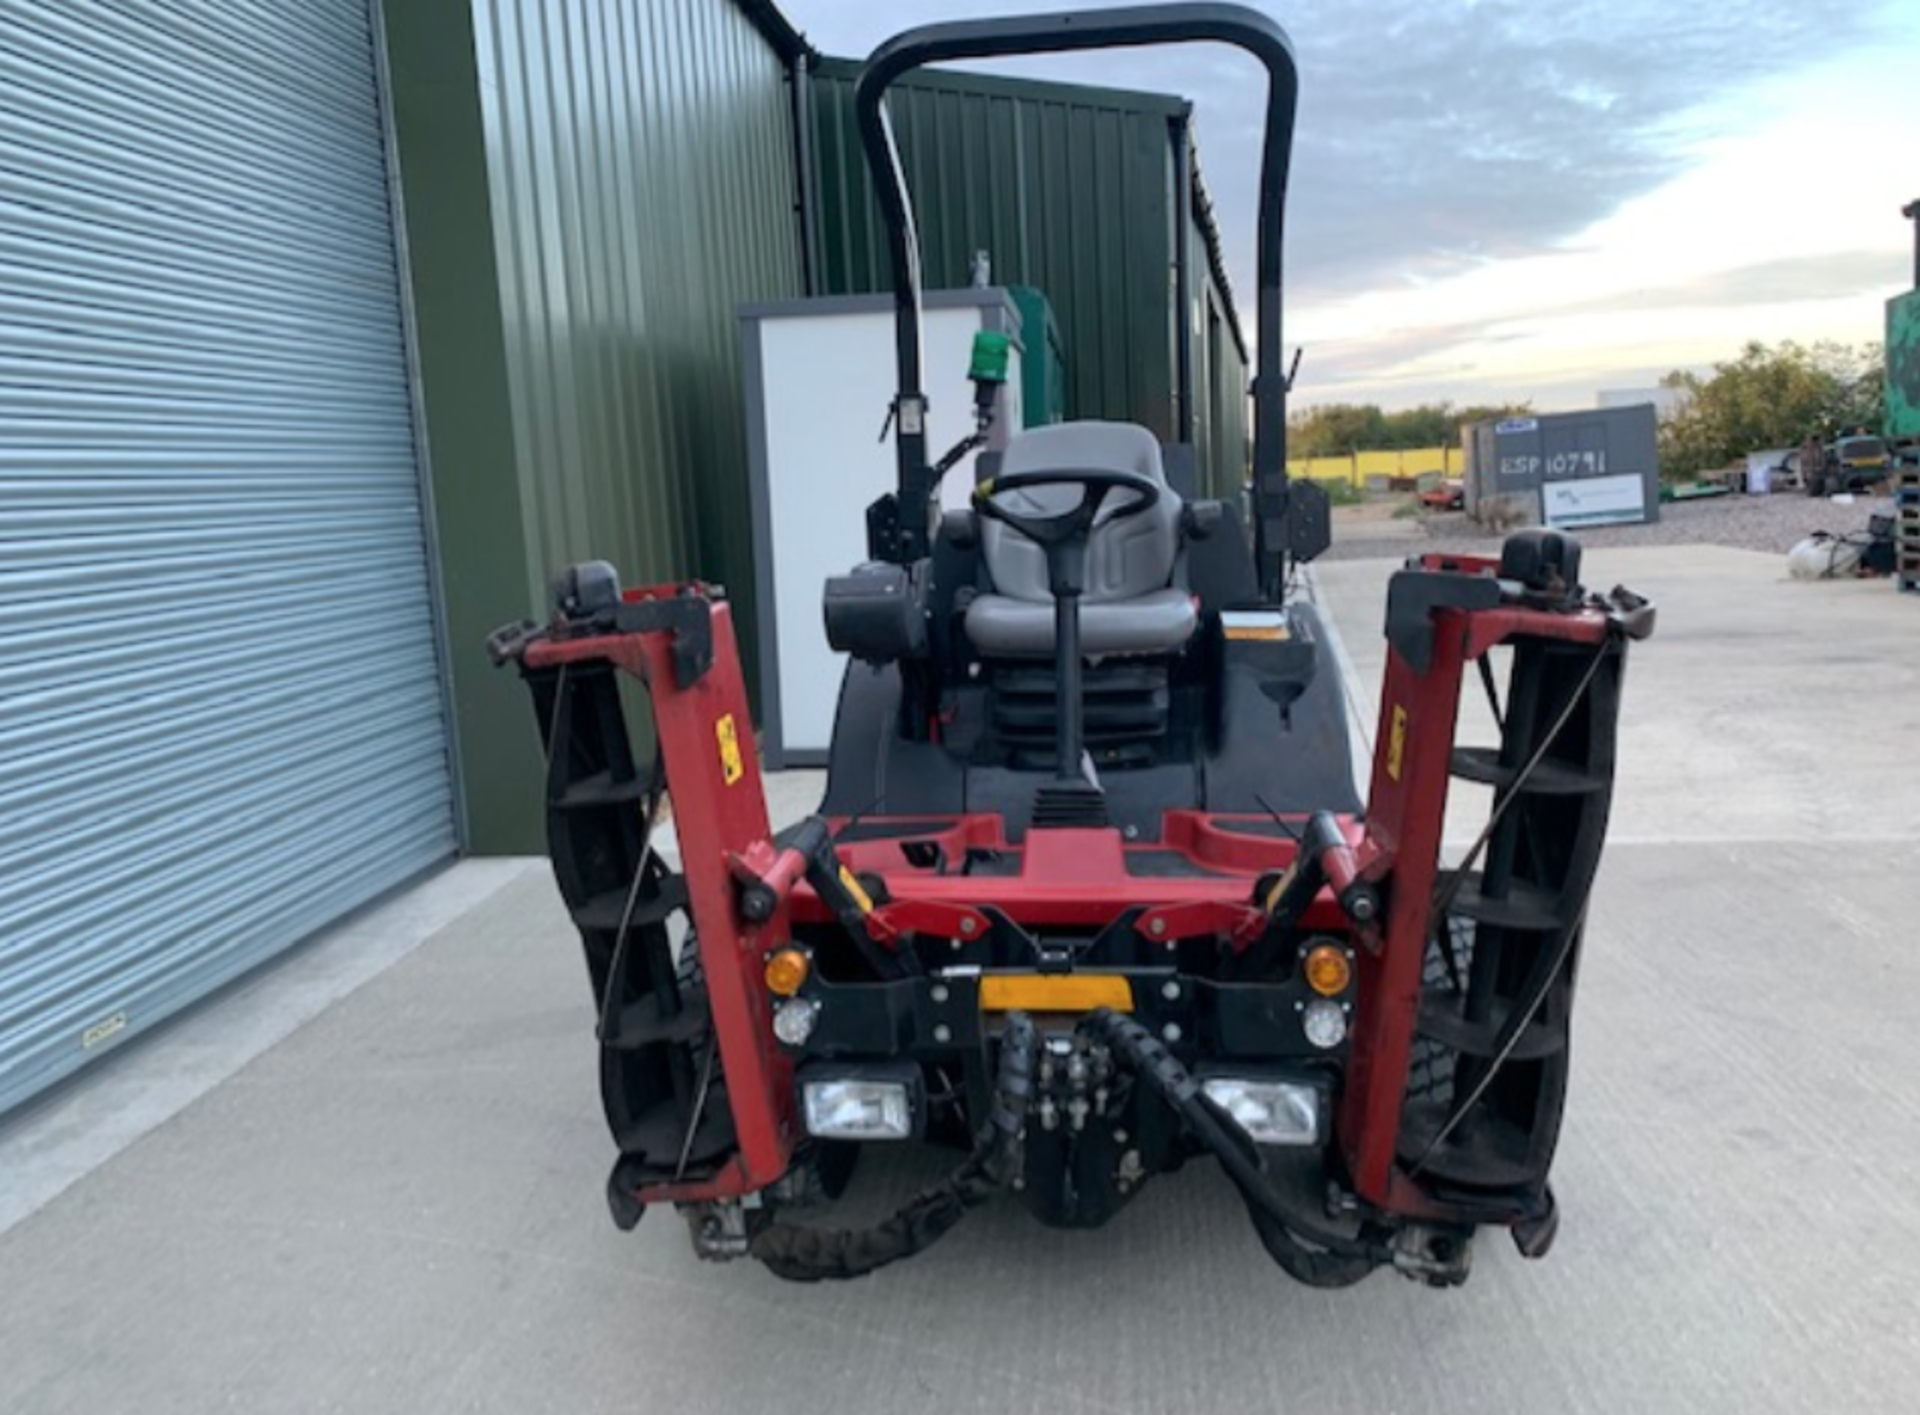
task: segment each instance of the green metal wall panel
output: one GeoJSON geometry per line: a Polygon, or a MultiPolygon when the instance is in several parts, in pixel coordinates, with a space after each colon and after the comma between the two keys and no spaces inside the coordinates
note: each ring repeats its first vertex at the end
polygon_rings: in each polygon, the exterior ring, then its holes
{"type": "MultiPolygon", "coordinates": [[[[975,250],[990,252],[994,284],[1035,286],[1048,297],[1060,321],[1068,364],[1068,416],[1132,418],[1169,437],[1174,427],[1174,325],[1170,305],[1175,210],[1168,122],[1185,111],[1180,100],[1092,88],[929,72],[904,80],[890,93],[890,110],[922,237],[925,277],[929,288],[964,286],[975,250]]],[[[891,288],[880,224],[858,138],[853,102],[857,63],[823,59],[813,72],[821,294],[866,293],[891,288]]]]}
{"type": "Polygon", "coordinates": [[[745,517],[745,422],[733,312],[737,303],[802,294],[791,95],[769,19],[727,0],[388,0],[384,11],[428,447],[445,596],[470,852],[541,852],[540,757],[521,685],[486,664],[481,639],[503,621],[544,612],[547,575],[573,561],[608,559],[633,583],[696,574],[732,587],[751,642],[751,550],[745,517]]]}
{"type": "Polygon", "coordinates": [[[533,853],[541,848],[543,825],[539,812],[540,763],[521,688],[508,674],[491,669],[479,647],[488,631],[529,612],[529,590],[490,220],[490,204],[467,0],[411,0],[381,4],[419,380],[420,445],[427,458],[448,642],[446,655],[463,810],[463,844],[477,853],[533,853]]]}
{"type": "Polygon", "coordinates": [[[1231,293],[1204,269],[1196,278],[1193,304],[1195,377],[1195,440],[1204,493],[1217,498],[1237,500],[1252,468],[1247,360],[1233,327],[1231,293]]]}
{"type": "MultiPolygon", "coordinates": [[[[932,288],[965,284],[975,250],[988,250],[995,284],[1038,287],[1056,311],[1067,363],[1067,416],[1134,419],[1170,440],[1176,431],[1178,313],[1173,309],[1176,203],[1173,143],[1188,105],[1171,96],[929,71],[905,79],[891,91],[889,105],[920,227],[926,283],[932,288]]],[[[858,137],[852,96],[861,66],[851,60],[824,59],[814,68],[815,184],[821,294],[866,293],[891,288],[880,223],[858,137]]],[[[1195,435],[1207,491],[1237,496],[1247,464],[1246,359],[1234,319],[1231,292],[1211,267],[1211,213],[1194,210],[1191,298],[1195,348],[1195,435]],[[1219,325],[1217,347],[1207,345],[1210,319],[1219,325]]]]}
{"type": "Polygon", "coordinates": [[[727,0],[388,0],[384,7],[425,417],[446,598],[469,849],[483,854],[542,850],[539,755],[522,688],[487,666],[480,647],[486,631],[518,616],[544,614],[546,578],[564,564],[594,556],[615,562],[632,583],[694,574],[729,584],[742,608],[745,641],[752,636],[743,414],[735,305],[802,292],[790,88],[766,20],[727,0]]]}
{"type": "Polygon", "coordinates": [[[539,585],[551,569],[588,556],[612,560],[632,582],[694,574],[745,589],[750,580],[743,413],[733,312],[739,303],[800,294],[790,102],[783,64],[743,12],[722,0],[474,0],[474,27],[528,564],[539,585]]]}

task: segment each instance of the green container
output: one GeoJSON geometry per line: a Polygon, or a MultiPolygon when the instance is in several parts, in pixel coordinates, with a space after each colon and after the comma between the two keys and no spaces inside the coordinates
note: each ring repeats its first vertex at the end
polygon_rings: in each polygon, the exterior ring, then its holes
{"type": "Polygon", "coordinates": [[[1067,371],[1064,345],[1057,319],[1044,293],[1030,286],[1008,287],[1008,293],[1019,313],[1024,354],[1022,384],[1023,426],[1030,427],[1044,426],[1067,420],[1067,371]]]}

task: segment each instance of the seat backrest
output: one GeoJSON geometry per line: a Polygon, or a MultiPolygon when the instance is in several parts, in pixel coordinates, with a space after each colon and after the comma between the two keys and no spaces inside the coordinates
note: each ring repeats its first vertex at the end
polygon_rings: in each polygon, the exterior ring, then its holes
{"type": "MultiPolygon", "coordinates": [[[[1135,471],[1151,477],[1163,487],[1158,505],[1143,514],[1116,521],[1116,514],[1133,499],[1124,489],[1111,492],[1096,521],[1089,545],[1084,603],[1107,603],[1137,598],[1169,586],[1178,557],[1181,499],[1167,486],[1158,442],[1148,430],[1130,423],[1085,421],[1056,424],[1025,431],[1010,439],[1002,463],[1002,473],[1044,470],[1111,469],[1135,471]]],[[[1005,524],[982,517],[981,550],[996,592],[1012,598],[1041,601],[1051,600],[1045,555],[1039,546],[1005,524]]],[[[1082,487],[1066,482],[1000,493],[1011,509],[1031,515],[1054,515],[1071,510],[1085,497],[1082,487]]]]}

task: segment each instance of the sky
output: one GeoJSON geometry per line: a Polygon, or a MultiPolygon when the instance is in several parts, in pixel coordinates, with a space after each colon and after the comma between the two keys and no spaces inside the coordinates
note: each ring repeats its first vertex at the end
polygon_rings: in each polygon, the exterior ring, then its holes
{"type": "MultiPolygon", "coordinates": [[[[1292,403],[1375,402],[1390,409],[1446,399],[1460,404],[1530,400],[1541,410],[1592,406],[1598,390],[1647,387],[1673,368],[1705,369],[1752,339],[1878,343],[1887,299],[1912,284],[1914,230],[1898,211],[1920,194],[1920,0],[1618,0],[1609,4],[1500,0],[1251,0],[1279,20],[1291,37],[1302,80],[1287,217],[1285,346],[1305,348],[1292,403]]],[[[1242,318],[1252,333],[1253,205],[1265,71],[1234,49],[1193,45],[980,65],[1001,72],[1178,94],[1194,101],[1202,172],[1214,197],[1242,318]]],[[[860,57],[897,29],[938,20],[1057,9],[1060,5],[1004,0],[781,0],[784,13],[825,53],[860,57]]]]}

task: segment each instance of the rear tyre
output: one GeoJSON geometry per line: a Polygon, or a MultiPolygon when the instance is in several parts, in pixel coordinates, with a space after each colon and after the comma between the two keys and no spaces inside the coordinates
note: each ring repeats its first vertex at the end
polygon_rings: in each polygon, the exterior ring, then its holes
{"type": "MultiPolygon", "coordinates": [[[[1406,1096],[1408,1103],[1430,1102],[1442,1105],[1450,1103],[1454,1090],[1454,1076],[1458,1055],[1452,1048],[1432,1038],[1416,1035],[1411,1048],[1406,1096]]],[[[1423,964],[1422,993],[1426,995],[1457,994],[1456,982],[1464,982],[1470,971],[1474,947],[1474,925],[1472,920],[1449,918],[1444,924],[1452,944],[1450,965],[1446,949],[1437,935],[1429,940],[1423,964]]]]}

